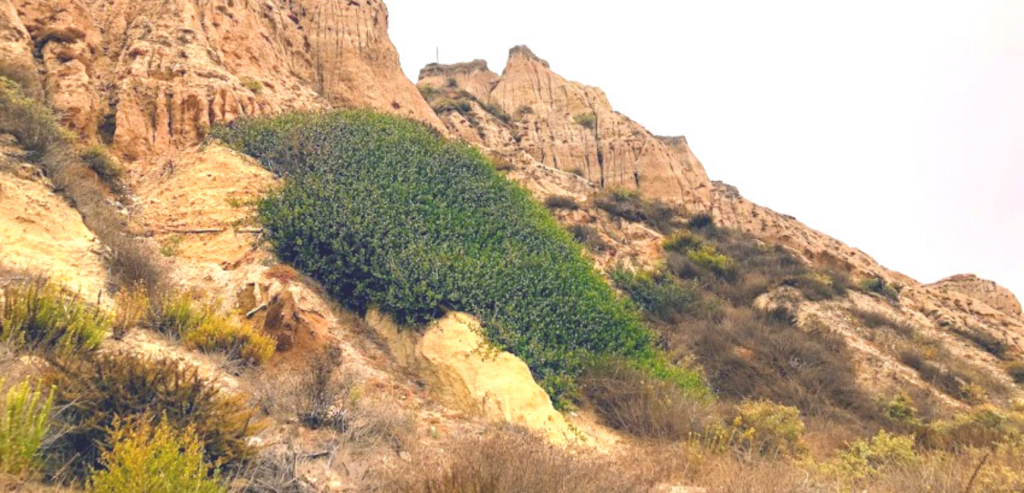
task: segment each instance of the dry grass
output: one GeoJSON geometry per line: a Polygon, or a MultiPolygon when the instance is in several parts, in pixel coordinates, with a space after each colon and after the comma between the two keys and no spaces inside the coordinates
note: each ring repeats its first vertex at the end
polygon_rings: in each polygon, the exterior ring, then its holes
{"type": "Polygon", "coordinates": [[[443,463],[422,463],[394,480],[391,490],[413,493],[649,493],[654,485],[653,479],[643,477],[644,468],[637,464],[616,463],[609,459],[583,450],[566,450],[555,447],[523,430],[509,427],[500,427],[485,431],[482,435],[461,439],[447,447],[448,457],[443,463]]]}
{"type": "Polygon", "coordinates": [[[714,415],[709,405],[687,396],[675,385],[653,379],[647,374],[622,361],[607,359],[591,365],[580,380],[580,384],[587,401],[607,425],[615,429],[625,431],[634,436],[659,441],[679,441],[701,432],[710,425],[709,419],[714,415]]]}
{"type": "Polygon", "coordinates": [[[799,408],[806,416],[825,417],[847,423],[876,419],[878,415],[876,401],[861,391],[856,382],[856,368],[845,340],[826,327],[799,328],[778,318],[774,320],[747,308],[730,308],[723,310],[721,320],[696,321],[663,330],[672,347],[688,347],[702,364],[712,387],[720,396],[730,399],[760,398],[799,408]]]}

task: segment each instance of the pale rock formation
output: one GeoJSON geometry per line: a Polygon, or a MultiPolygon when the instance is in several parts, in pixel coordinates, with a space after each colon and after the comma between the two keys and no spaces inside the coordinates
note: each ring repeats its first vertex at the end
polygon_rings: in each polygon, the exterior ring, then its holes
{"type": "Polygon", "coordinates": [[[452,313],[433,323],[422,335],[401,328],[388,317],[372,309],[367,315],[367,321],[381,339],[385,342],[398,363],[417,372],[448,406],[471,415],[479,415],[491,421],[514,423],[541,433],[556,443],[566,443],[573,435],[563,416],[555,410],[548,395],[535,381],[527,365],[510,353],[490,349],[480,333],[480,324],[472,316],[461,313],[452,313]]]}
{"type": "Polygon", "coordinates": [[[471,62],[448,65],[431,64],[422,69],[419,75],[418,86],[439,88],[448,87],[453,80],[456,86],[467,91],[482,102],[489,103],[491,98],[491,93],[500,79],[497,74],[489,70],[485,60],[475,60],[471,62]]]}
{"type": "Polygon", "coordinates": [[[0,40],[16,42],[27,29],[36,58],[42,62],[48,99],[68,126],[87,139],[112,144],[128,161],[145,160],[195,144],[205,138],[211,125],[229,122],[238,117],[335,106],[370,107],[422,120],[439,128],[443,126],[399,69],[397,53],[387,36],[387,8],[378,0],[336,2],[323,0],[244,2],[229,0],[98,0],[0,0],[0,12],[9,12],[15,6],[23,28],[0,19],[0,40]]]}
{"type": "Polygon", "coordinates": [[[37,169],[21,161],[21,156],[16,148],[5,145],[0,147],[0,267],[26,270],[33,274],[47,275],[90,300],[95,300],[107,290],[108,278],[103,259],[104,247],[85,225],[80,213],[54,192],[52,186],[37,169]]]}
{"type": "Polygon", "coordinates": [[[981,279],[974,275],[956,275],[928,286],[940,291],[953,291],[961,293],[986,303],[990,306],[1010,316],[1019,318],[1023,316],[1021,305],[1012,292],[991,281],[981,279]]]}

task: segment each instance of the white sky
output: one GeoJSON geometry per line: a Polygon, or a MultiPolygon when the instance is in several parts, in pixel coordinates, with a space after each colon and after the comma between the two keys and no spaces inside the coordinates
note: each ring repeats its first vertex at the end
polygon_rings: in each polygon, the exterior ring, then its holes
{"type": "Polygon", "coordinates": [[[928,283],[956,273],[975,273],[1024,294],[1024,0],[863,0],[856,2],[809,0],[744,1],[636,0],[615,3],[590,0],[517,0],[509,3],[474,0],[386,0],[391,14],[391,37],[399,51],[405,72],[413,80],[439,47],[442,64],[483,58],[500,74],[512,46],[525,43],[564,77],[604,89],[615,108],[659,135],[685,135],[711,177],[737,186],[748,199],[800,220],[870,254],[886,266],[928,283]]]}

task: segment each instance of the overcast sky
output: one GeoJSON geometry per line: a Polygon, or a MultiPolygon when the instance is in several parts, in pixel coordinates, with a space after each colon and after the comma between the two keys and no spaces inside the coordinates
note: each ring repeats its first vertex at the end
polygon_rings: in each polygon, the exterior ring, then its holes
{"type": "Polygon", "coordinates": [[[744,1],[638,0],[614,3],[577,0],[517,0],[513,2],[482,2],[475,0],[387,0],[391,16],[391,35],[408,76],[415,81],[420,67],[434,60],[437,47],[443,64],[483,58],[500,74],[512,46],[525,43],[564,77],[604,89],[615,108],[659,135],[685,135],[712,179],[734,184],[748,198],[864,250],[886,266],[928,283],[956,273],[975,273],[1024,294],[1024,0],[863,0],[856,2],[809,0],[744,1]]]}

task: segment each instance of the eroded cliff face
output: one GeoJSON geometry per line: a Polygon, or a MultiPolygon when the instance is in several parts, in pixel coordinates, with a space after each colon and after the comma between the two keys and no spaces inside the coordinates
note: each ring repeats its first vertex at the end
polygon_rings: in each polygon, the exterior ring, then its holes
{"type": "Polygon", "coordinates": [[[146,160],[202,141],[211,126],[241,117],[297,110],[353,106],[370,107],[419,119],[440,127],[440,122],[400,71],[397,54],[387,35],[388,12],[379,0],[336,2],[324,0],[279,1],[193,0],[2,0],[0,12],[17,12],[11,28],[3,29],[6,43],[29,44],[44,74],[48,101],[62,115],[65,124],[86,139],[110,144],[129,161],[146,160]],[[20,25],[31,40],[19,40],[20,25]]]}
{"type": "Polygon", "coordinates": [[[1019,302],[1007,290],[972,276],[959,276],[928,286],[884,267],[865,253],[799,222],[796,218],[776,212],[745,199],[735,187],[710,180],[684,137],[655,137],[639,125],[614,111],[601,90],[566,80],[552,71],[549,64],[524,47],[512,48],[506,70],[498,77],[481,61],[452,65],[429,65],[421,71],[419,85],[453,135],[493,153],[509,175],[542,199],[554,195],[573,197],[579,208],[552,211],[565,225],[590,228],[602,247],[591,252],[599,266],[606,267],[623,262],[641,267],[658,265],[662,235],[640,224],[614,218],[593,205],[590,199],[603,188],[637,188],[646,196],[681,205],[690,213],[709,212],[719,225],[748,232],[763,241],[783,245],[816,266],[849,272],[856,279],[880,278],[903,288],[898,305],[861,296],[855,304],[826,306],[808,302],[803,310],[819,315],[838,327],[848,327],[847,337],[861,353],[865,368],[878,364],[878,372],[865,372],[864,384],[884,374],[897,387],[904,384],[920,385],[900,362],[880,355],[851,320],[850,311],[857,305],[870,306],[876,312],[890,312],[942,340],[959,354],[984,366],[993,374],[1001,374],[999,363],[963,335],[981,333],[1020,351],[1024,344],[1024,323],[1019,302]]]}

